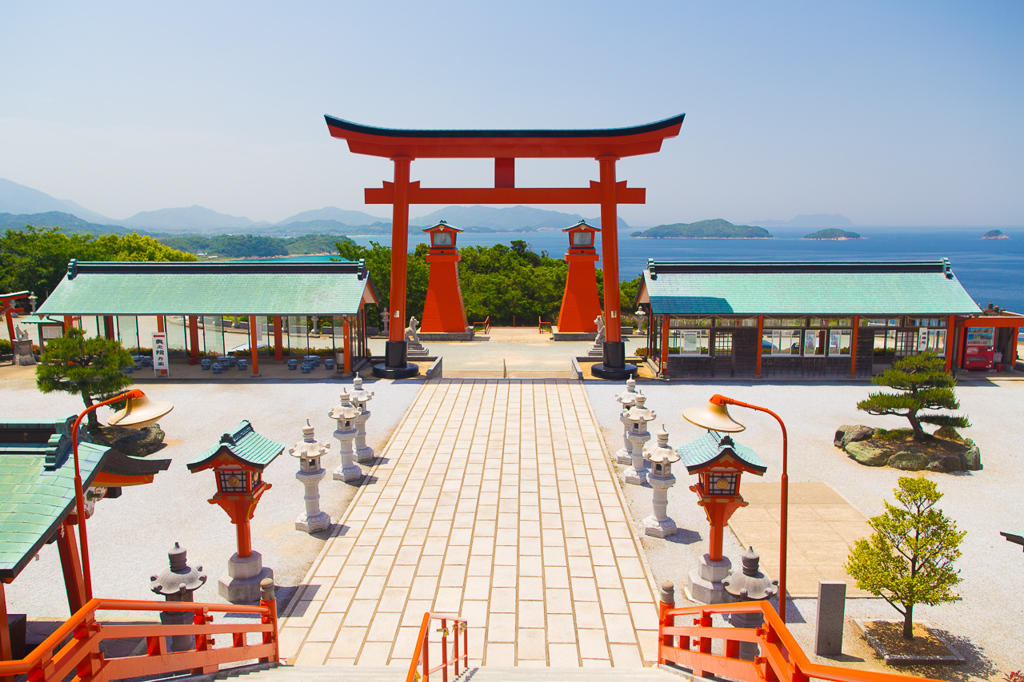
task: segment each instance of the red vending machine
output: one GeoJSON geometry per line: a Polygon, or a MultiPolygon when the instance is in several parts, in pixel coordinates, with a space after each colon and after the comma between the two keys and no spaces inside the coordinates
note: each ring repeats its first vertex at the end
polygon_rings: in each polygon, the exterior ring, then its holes
{"type": "Polygon", "coordinates": [[[968,327],[966,331],[966,345],[964,361],[964,368],[970,370],[988,370],[993,368],[994,358],[994,327],[968,327]]]}

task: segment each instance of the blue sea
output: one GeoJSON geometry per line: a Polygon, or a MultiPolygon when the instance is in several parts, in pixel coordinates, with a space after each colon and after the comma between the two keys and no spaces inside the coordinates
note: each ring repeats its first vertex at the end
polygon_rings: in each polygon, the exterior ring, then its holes
{"type": "MultiPolygon", "coordinates": [[[[775,239],[742,240],[640,239],[620,235],[619,246],[620,275],[623,280],[634,278],[644,270],[648,258],[671,261],[847,261],[870,260],[936,260],[944,257],[950,260],[954,274],[982,309],[990,302],[1011,311],[1024,312],[1024,228],[1002,228],[1002,232],[1011,238],[1004,240],[981,240],[985,228],[856,228],[865,239],[846,241],[813,241],[800,239],[811,230],[771,229],[775,239]]],[[[566,252],[567,236],[560,231],[544,230],[530,233],[464,233],[459,236],[459,246],[489,246],[500,243],[508,244],[513,240],[525,240],[535,252],[546,251],[551,257],[559,257],[566,252]]],[[[358,244],[368,246],[371,241],[390,246],[390,235],[352,236],[358,244]]],[[[426,240],[425,235],[410,235],[410,249],[426,240]]],[[[295,257],[287,260],[328,260],[328,256],[295,257]]]]}

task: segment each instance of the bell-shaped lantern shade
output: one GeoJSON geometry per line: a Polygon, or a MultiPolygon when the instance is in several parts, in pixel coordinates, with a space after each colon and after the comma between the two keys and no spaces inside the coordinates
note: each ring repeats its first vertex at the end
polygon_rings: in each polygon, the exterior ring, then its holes
{"type": "Polygon", "coordinates": [[[165,401],[152,401],[140,392],[141,396],[128,399],[124,408],[113,415],[107,420],[107,425],[134,429],[143,428],[154,423],[173,409],[173,405],[165,401]]]}
{"type": "Polygon", "coordinates": [[[706,405],[687,408],[683,410],[682,415],[686,420],[700,427],[720,433],[732,433],[744,431],[746,427],[732,418],[728,412],[726,404],[709,401],[706,405]]]}

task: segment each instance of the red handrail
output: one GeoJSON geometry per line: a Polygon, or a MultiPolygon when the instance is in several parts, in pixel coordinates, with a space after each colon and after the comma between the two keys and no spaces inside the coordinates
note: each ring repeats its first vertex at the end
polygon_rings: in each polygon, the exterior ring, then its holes
{"type": "Polygon", "coordinates": [[[689,669],[698,677],[709,674],[747,682],[806,682],[810,678],[840,682],[936,682],[925,678],[850,669],[811,663],[772,606],[766,600],[725,604],[676,608],[662,602],[659,612],[659,663],[673,663],[689,669]],[[712,614],[759,613],[763,614],[764,624],[756,628],[712,627],[712,614]],[[749,661],[739,658],[739,642],[751,642],[760,645],[760,655],[749,661]],[[712,639],[724,640],[723,655],[712,654],[712,639]],[[677,625],[676,622],[692,617],[692,625],[677,625]]]}
{"type": "Polygon", "coordinates": [[[277,611],[273,586],[264,587],[259,607],[183,602],[158,602],[93,598],[22,660],[0,661],[0,678],[25,674],[29,682],[46,682],[62,680],[74,673],[81,682],[94,682],[167,673],[189,669],[195,674],[215,673],[222,664],[258,659],[262,662],[279,662],[277,611]],[[98,622],[96,612],[102,610],[164,612],[193,612],[193,624],[167,625],[153,623],[117,625],[98,622]],[[144,655],[106,659],[99,649],[102,641],[126,638],[146,638],[148,652],[144,655]],[[165,638],[177,635],[195,636],[195,649],[177,652],[168,652],[165,638]],[[261,616],[259,622],[213,623],[213,613],[252,614],[261,616]],[[214,647],[213,634],[232,634],[231,646],[214,647]],[[247,633],[262,633],[261,644],[246,644],[247,633]]]}
{"type": "Polygon", "coordinates": [[[448,667],[454,665],[454,679],[460,675],[459,663],[462,658],[463,668],[468,668],[468,623],[465,619],[454,616],[426,612],[424,614],[406,680],[408,682],[417,682],[418,677],[417,668],[422,660],[422,681],[428,682],[430,674],[442,670],[442,682],[449,682],[448,667]],[[436,631],[441,633],[441,649],[442,663],[433,668],[429,667],[429,626],[431,620],[441,620],[441,628],[436,631]],[[454,635],[452,655],[449,660],[447,639],[450,634],[454,635]],[[459,632],[462,636],[462,653],[460,654],[459,632]],[[448,621],[452,621],[452,632],[448,627],[448,621]]]}

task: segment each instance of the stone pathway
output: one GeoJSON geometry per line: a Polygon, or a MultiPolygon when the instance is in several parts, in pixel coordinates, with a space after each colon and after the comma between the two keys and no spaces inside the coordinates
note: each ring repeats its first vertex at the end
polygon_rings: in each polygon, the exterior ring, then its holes
{"type": "Polygon", "coordinates": [[[582,385],[574,381],[443,381],[427,382],[372,473],[376,479],[360,488],[335,534],[325,546],[282,620],[282,656],[295,665],[408,665],[423,614],[429,610],[463,616],[469,620],[471,665],[528,666],[639,666],[656,658],[657,613],[652,581],[582,385]]]}
{"type": "MultiPolygon", "coordinates": [[[[787,592],[794,597],[817,597],[819,581],[846,581],[848,597],[869,597],[869,593],[856,587],[855,580],[848,575],[843,567],[854,544],[873,533],[865,517],[827,484],[822,482],[791,482],[789,488],[787,559],[787,592]]],[[[749,505],[736,511],[729,524],[743,547],[753,546],[761,558],[761,566],[768,576],[778,577],[779,564],[780,500],[780,484],[776,482],[744,482],[741,491],[749,505]]]]}

